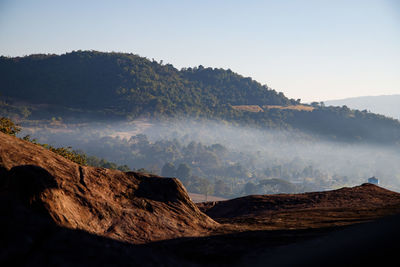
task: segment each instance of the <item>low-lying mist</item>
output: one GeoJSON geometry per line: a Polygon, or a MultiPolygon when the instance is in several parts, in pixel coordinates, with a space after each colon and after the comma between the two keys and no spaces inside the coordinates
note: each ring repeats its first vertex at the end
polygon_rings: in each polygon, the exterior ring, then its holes
{"type": "Polygon", "coordinates": [[[290,193],[317,190],[325,190],[362,184],[375,175],[380,181],[380,185],[391,190],[400,191],[400,152],[393,148],[367,144],[324,141],[319,138],[297,131],[284,131],[248,128],[212,121],[198,121],[187,119],[170,121],[158,121],[140,120],[128,123],[113,123],[85,125],[63,125],[63,127],[25,128],[21,135],[29,134],[40,142],[58,146],[70,146],[76,150],[80,150],[91,156],[95,156],[121,165],[125,164],[136,170],[140,169],[167,176],[175,176],[181,179],[189,191],[231,197],[249,194],[280,193],[290,193]]]}

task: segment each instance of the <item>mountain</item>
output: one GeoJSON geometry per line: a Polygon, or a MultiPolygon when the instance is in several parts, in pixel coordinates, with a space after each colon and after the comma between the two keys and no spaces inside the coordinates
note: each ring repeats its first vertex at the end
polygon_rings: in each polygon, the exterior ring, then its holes
{"type": "Polygon", "coordinates": [[[336,100],[330,100],[323,102],[327,105],[337,106],[341,106],[345,105],[352,109],[365,110],[371,111],[371,112],[384,115],[390,117],[397,119],[400,119],[400,95],[383,95],[379,96],[364,96],[360,97],[348,98],[336,100]]]}
{"type": "Polygon", "coordinates": [[[228,70],[199,67],[178,70],[170,64],[162,64],[133,54],[115,53],[106,53],[91,51],[79,51],[60,55],[35,55],[19,58],[0,57],[0,82],[1,94],[5,97],[36,104],[49,104],[86,110],[99,111],[107,110],[111,112],[134,116],[146,114],[172,114],[179,113],[194,114],[201,109],[204,113],[213,112],[215,107],[227,105],[256,104],[272,104],[283,105],[297,103],[293,100],[290,100],[283,95],[249,78],[244,77],[228,70]]]}

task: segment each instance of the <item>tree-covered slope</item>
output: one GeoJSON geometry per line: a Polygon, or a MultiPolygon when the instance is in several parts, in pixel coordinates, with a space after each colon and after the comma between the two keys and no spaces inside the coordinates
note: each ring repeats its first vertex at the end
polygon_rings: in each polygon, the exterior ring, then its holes
{"type": "Polygon", "coordinates": [[[178,70],[169,64],[164,65],[133,54],[113,53],[106,53],[90,51],[82,51],[58,55],[35,55],[19,58],[0,57],[0,93],[5,96],[33,103],[52,104],[85,109],[110,109],[133,115],[138,115],[146,112],[150,114],[159,113],[168,115],[181,112],[196,113],[200,112],[209,113],[217,106],[227,104],[286,104],[295,103],[282,94],[268,88],[249,78],[243,77],[229,70],[206,68],[202,67],[178,70]]]}

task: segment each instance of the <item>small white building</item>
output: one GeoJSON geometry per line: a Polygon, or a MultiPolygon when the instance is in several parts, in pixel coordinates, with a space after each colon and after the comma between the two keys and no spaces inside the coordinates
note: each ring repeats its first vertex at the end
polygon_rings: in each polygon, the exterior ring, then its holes
{"type": "Polygon", "coordinates": [[[368,179],[368,183],[374,184],[377,185],[379,184],[379,179],[378,179],[374,176],[368,179]]]}

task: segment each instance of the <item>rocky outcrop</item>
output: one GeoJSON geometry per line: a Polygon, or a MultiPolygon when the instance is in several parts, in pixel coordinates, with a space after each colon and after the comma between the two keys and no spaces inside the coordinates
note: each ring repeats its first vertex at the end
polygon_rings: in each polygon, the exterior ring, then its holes
{"type": "Polygon", "coordinates": [[[0,133],[0,156],[1,176],[0,183],[2,196],[19,202],[42,216],[50,219],[59,226],[86,231],[90,233],[131,243],[142,243],[179,237],[203,235],[215,228],[218,224],[200,211],[191,200],[181,182],[174,178],[162,178],[154,175],[132,172],[125,173],[117,170],[80,166],[54,153],[34,144],[0,133]]]}
{"type": "Polygon", "coordinates": [[[363,184],[363,185],[335,190],[319,192],[312,192],[300,194],[256,195],[247,196],[230,200],[213,202],[197,203],[198,207],[205,213],[215,220],[221,223],[232,223],[244,225],[251,225],[258,228],[267,229],[292,229],[313,228],[342,225],[346,225],[370,220],[393,214],[400,213],[400,194],[377,186],[372,184],[363,184]]]}

